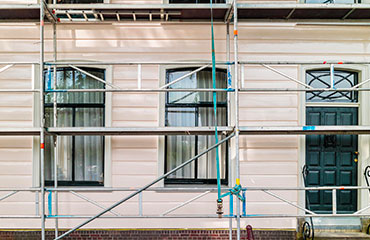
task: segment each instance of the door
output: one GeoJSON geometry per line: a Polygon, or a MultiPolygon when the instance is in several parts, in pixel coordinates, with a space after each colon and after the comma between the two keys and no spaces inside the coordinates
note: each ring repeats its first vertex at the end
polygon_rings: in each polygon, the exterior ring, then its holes
{"type": "MultiPolygon", "coordinates": [[[[308,170],[307,181],[308,186],[357,186],[357,162],[358,140],[357,135],[306,135],[306,165],[308,170]]],[[[358,109],[355,107],[306,107],[306,126],[329,125],[358,125],[358,109]]],[[[332,194],[331,190],[323,190],[321,191],[313,190],[307,191],[309,204],[306,200],[306,206],[311,210],[317,213],[332,213],[332,194]]],[[[351,213],[357,210],[357,190],[337,190],[337,213],[351,213]]]]}

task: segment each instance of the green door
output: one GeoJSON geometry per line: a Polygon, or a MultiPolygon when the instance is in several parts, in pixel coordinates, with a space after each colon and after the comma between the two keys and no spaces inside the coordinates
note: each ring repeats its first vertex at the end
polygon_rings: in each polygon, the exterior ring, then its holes
{"type": "MultiPolygon", "coordinates": [[[[308,169],[307,182],[307,186],[357,186],[357,164],[355,160],[357,157],[356,153],[358,149],[358,139],[356,135],[306,135],[306,165],[308,169]]],[[[358,109],[354,107],[306,107],[306,126],[329,125],[358,125],[358,109]]],[[[315,191],[305,191],[308,195],[309,205],[306,201],[306,206],[311,210],[317,213],[332,213],[332,194],[331,190],[315,191]]],[[[337,209],[338,213],[351,213],[357,210],[357,190],[337,190],[337,209]]]]}

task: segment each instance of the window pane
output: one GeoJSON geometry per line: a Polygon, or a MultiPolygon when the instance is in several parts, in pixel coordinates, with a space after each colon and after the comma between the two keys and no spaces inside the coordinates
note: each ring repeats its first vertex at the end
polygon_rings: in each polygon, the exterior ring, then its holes
{"type": "MultiPolygon", "coordinates": [[[[358,102],[358,93],[354,91],[348,91],[346,92],[342,91],[338,91],[322,92],[317,91],[313,92],[306,92],[306,101],[309,102],[358,102]]],[[[306,71],[306,83],[314,88],[331,88],[330,70],[315,70],[313,71],[306,71]]],[[[334,87],[339,89],[340,88],[350,88],[354,86],[358,83],[358,76],[356,72],[342,71],[334,71],[334,87]]]]}
{"type": "MultiPolygon", "coordinates": [[[[167,172],[178,166],[192,157],[195,156],[195,136],[167,136],[167,152],[166,150],[167,158],[167,167],[166,172],[167,172]]],[[[173,174],[167,177],[169,178],[194,178],[195,174],[194,173],[194,162],[190,164],[179,170],[173,174]]]]}
{"type": "Polygon", "coordinates": [[[75,121],[74,125],[77,127],[99,127],[104,126],[104,109],[102,108],[76,108],[75,117],[75,121]]]}
{"type": "MultiPolygon", "coordinates": [[[[57,151],[58,155],[58,181],[68,181],[72,180],[72,136],[58,136],[58,147],[57,151]]],[[[45,155],[46,159],[45,164],[45,179],[48,181],[54,180],[54,141],[52,136],[45,136],[45,155]]],[[[73,110],[70,108],[58,108],[58,127],[69,127],[73,126],[73,110]]],[[[46,127],[52,126],[53,112],[53,108],[45,108],[46,127]]]]}
{"type": "MultiPolygon", "coordinates": [[[[216,153],[216,148],[198,159],[198,178],[203,179],[217,179],[216,153]]],[[[199,140],[198,149],[199,153],[204,151],[210,147],[215,144],[215,136],[198,136],[198,142],[199,140]]],[[[226,144],[222,144],[218,149],[219,153],[220,163],[220,170],[221,178],[225,178],[226,174],[226,168],[225,170],[226,162],[226,144]]],[[[219,136],[219,142],[224,137],[219,136]]]]}
{"type": "MultiPolygon", "coordinates": [[[[170,92],[168,95],[168,103],[193,103],[198,102],[198,93],[194,92],[170,92]]],[[[174,89],[192,89],[197,87],[197,79],[196,74],[193,74],[169,86],[169,88],[174,89]]],[[[176,72],[172,72],[168,74],[167,84],[187,74],[192,71],[180,71],[176,72]]]]}
{"type": "MultiPolygon", "coordinates": [[[[201,107],[200,109],[199,107],[198,126],[213,126],[215,125],[214,116],[214,112],[213,108],[209,107],[205,108],[206,107],[201,107]]],[[[225,126],[227,125],[226,120],[227,119],[226,112],[226,107],[223,108],[219,107],[217,109],[217,118],[218,126],[225,126]]]]}
{"type": "Polygon", "coordinates": [[[170,126],[174,127],[175,126],[192,127],[196,126],[196,119],[197,121],[196,113],[196,109],[194,108],[167,108],[167,115],[166,126],[170,126]]]}
{"type": "MultiPolygon", "coordinates": [[[[217,178],[216,157],[216,148],[198,159],[198,178],[213,178],[213,179],[217,178]]],[[[213,108],[199,108],[199,126],[214,126],[214,113],[213,108]]],[[[199,153],[204,151],[210,147],[215,144],[215,136],[198,136],[198,151],[199,153]]],[[[226,145],[224,144],[219,147],[220,167],[221,176],[224,178],[226,173],[224,168],[225,164],[226,150],[226,145]]],[[[218,126],[226,126],[226,112],[227,112],[226,108],[217,108],[217,116],[218,126]]],[[[219,136],[219,140],[225,137],[219,136]]]]}
{"type": "MultiPolygon", "coordinates": [[[[104,155],[103,146],[104,136],[75,136],[75,175],[76,181],[94,181],[103,182],[103,163],[104,155]]],[[[104,126],[104,110],[101,108],[76,108],[75,121],[75,127],[97,127],[104,126]]]]}
{"type": "MultiPolygon", "coordinates": [[[[104,83],[100,82],[81,72],[70,68],[64,69],[57,69],[57,89],[104,89],[104,83]]],[[[104,92],[85,92],[65,93],[57,92],[57,103],[104,103],[104,92]]],[[[52,70],[44,75],[46,80],[45,87],[47,89],[54,89],[54,74],[52,70]]],[[[88,69],[83,69],[97,77],[104,79],[104,72],[101,70],[92,70],[87,68],[88,69]]],[[[45,99],[45,103],[53,103],[53,97],[54,93],[47,93],[45,99]]]]}
{"type": "MultiPolygon", "coordinates": [[[[167,172],[171,170],[177,166],[188,160],[195,155],[195,136],[168,136],[166,140],[167,142],[167,172]]],[[[192,127],[196,126],[196,108],[167,108],[167,122],[166,126],[187,126],[192,127]]],[[[194,163],[192,163],[187,166],[173,174],[167,178],[194,178],[194,163]]]]}
{"type": "MultiPolygon", "coordinates": [[[[212,71],[209,69],[191,75],[169,86],[169,88],[176,89],[189,89],[204,88],[209,89],[213,88],[212,75],[212,71]]],[[[167,102],[171,104],[179,104],[208,102],[211,103],[213,102],[213,92],[169,92],[167,102]]],[[[227,89],[227,76],[226,72],[222,71],[218,71],[216,74],[216,88],[221,89],[227,89]]],[[[189,73],[194,70],[183,71],[169,72],[167,78],[167,84],[189,73]]],[[[217,102],[226,102],[227,92],[217,92],[217,102]]]]}
{"type": "Polygon", "coordinates": [[[103,148],[104,144],[103,145],[104,137],[102,136],[76,136],[75,139],[75,181],[94,181],[103,182],[103,166],[104,152],[103,148]]]}
{"type": "MultiPolygon", "coordinates": [[[[198,88],[205,88],[212,89],[213,87],[212,76],[212,72],[210,71],[204,71],[197,73],[198,83],[198,88]]],[[[216,88],[219,89],[226,89],[227,87],[227,76],[226,72],[216,72],[216,88]]],[[[209,102],[213,103],[213,93],[211,92],[200,92],[199,95],[199,102],[209,102]]],[[[227,93],[225,92],[217,92],[217,102],[224,102],[224,104],[227,100],[227,93]]]]}

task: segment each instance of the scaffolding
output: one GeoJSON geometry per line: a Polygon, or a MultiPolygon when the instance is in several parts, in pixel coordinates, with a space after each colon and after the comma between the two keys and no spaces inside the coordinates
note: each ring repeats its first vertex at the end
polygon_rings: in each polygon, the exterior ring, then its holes
{"type": "MultiPolygon", "coordinates": [[[[0,69],[0,74],[15,65],[39,65],[39,89],[0,89],[0,93],[27,92],[39,94],[40,111],[40,127],[28,128],[0,128],[0,136],[40,136],[40,188],[1,188],[0,192],[11,192],[1,197],[1,201],[19,192],[29,191],[35,193],[36,211],[35,216],[0,216],[0,218],[36,218],[41,220],[42,239],[45,240],[45,223],[47,218],[55,220],[55,239],[60,239],[98,218],[218,218],[218,214],[202,215],[167,215],[170,213],[210,193],[217,191],[217,188],[160,188],[161,191],[192,191],[201,193],[195,197],[159,215],[144,215],[142,191],[158,191],[153,185],[220,145],[234,138],[235,162],[235,178],[240,180],[239,135],[306,135],[329,134],[370,134],[370,126],[304,126],[282,127],[253,127],[239,126],[239,92],[313,92],[370,91],[370,90],[361,86],[370,81],[366,80],[351,88],[338,89],[332,84],[330,88],[317,89],[289,76],[273,67],[273,65],[308,65],[323,64],[330,67],[333,79],[334,67],[339,64],[370,64],[365,61],[329,61],[325,62],[313,61],[238,61],[238,21],[260,21],[295,22],[315,24],[329,24],[368,25],[366,22],[345,21],[350,20],[366,19],[370,11],[370,4],[251,4],[232,2],[224,4],[214,4],[213,9],[215,20],[226,24],[226,61],[215,64],[225,66],[233,66],[233,87],[226,89],[170,89],[168,84],[155,89],[142,89],[142,65],[184,66],[195,65],[200,67],[189,74],[197,72],[213,64],[207,61],[159,62],[75,62],[71,64],[57,60],[57,28],[59,24],[87,23],[97,24],[107,22],[136,21],[209,22],[210,4],[169,4],[147,5],[99,4],[48,4],[42,0],[40,4],[26,5],[0,5],[0,20],[5,22],[18,20],[40,22],[40,62],[0,62],[4,67],[0,69]],[[54,150],[54,187],[46,187],[44,168],[45,135],[55,136],[54,149],[60,136],[119,135],[152,135],[156,136],[179,135],[215,135],[215,127],[76,127],[57,127],[56,94],[64,90],[56,89],[56,72],[58,66],[68,66],[106,84],[111,88],[101,89],[69,89],[68,92],[143,93],[152,92],[226,92],[229,99],[234,96],[235,121],[233,125],[218,127],[217,132],[225,136],[222,140],[141,188],[69,188],[59,187],[57,176],[58,156],[54,150]],[[137,89],[122,89],[82,70],[79,66],[88,66],[91,65],[129,65],[137,67],[137,89]],[[245,65],[260,65],[302,86],[296,88],[245,88],[244,83],[244,69],[245,65]],[[77,215],[67,216],[58,214],[58,196],[59,192],[68,192],[102,209],[98,214],[91,216],[77,215]],[[108,208],[78,192],[107,192],[122,191],[133,192],[108,208]],[[113,209],[136,195],[139,196],[138,216],[124,216],[113,209]],[[53,25],[53,61],[45,61],[44,36],[44,20],[53,25]],[[54,93],[53,107],[53,127],[45,127],[44,93],[54,93]],[[58,219],[71,218],[88,219],[59,236],[58,219]],[[45,89],[44,72],[47,66],[54,74],[54,86],[50,89],[45,89]],[[234,59],[231,61],[230,38],[230,23],[233,27],[234,59]],[[52,213],[50,204],[54,194],[54,208],[52,213]],[[46,208],[46,198],[48,194],[49,214],[46,208]],[[114,215],[103,216],[107,211],[114,215]]],[[[356,186],[320,187],[272,188],[250,187],[241,189],[244,196],[247,191],[261,191],[302,211],[300,215],[282,214],[247,214],[245,201],[240,201],[236,198],[236,210],[234,214],[233,207],[234,197],[230,194],[229,205],[229,213],[222,216],[229,219],[230,239],[232,239],[233,218],[237,221],[237,239],[240,239],[240,218],[323,217],[348,216],[370,216],[370,214],[363,214],[370,206],[363,208],[352,214],[337,214],[336,191],[346,189],[370,189],[370,187],[356,186]],[[332,190],[333,214],[317,214],[272,192],[285,190],[296,191],[319,190],[332,190]]],[[[230,187],[222,188],[223,193],[229,191],[230,187]]],[[[170,84],[186,78],[180,77],[170,84]]]]}

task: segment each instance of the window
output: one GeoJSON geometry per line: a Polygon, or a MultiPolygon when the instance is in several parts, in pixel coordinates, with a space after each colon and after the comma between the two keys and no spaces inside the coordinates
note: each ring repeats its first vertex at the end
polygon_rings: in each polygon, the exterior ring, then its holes
{"type": "MultiPolygon", "coordinates": [[[[208,0],[169,0],[169,3],[172,4],[208,4],[211,2],[208,0]]],[[[226,0],[212,0],[212,3],[226,3],[226,0]]]]}
{"type": "MultiPolygon", "coordinates": [[[[63,185],[103,185],[104,177],[104,136],[60,136],[58,139],[58,147],[57,151],[58,157],[58,184],[63,185]]],[[[69,93],[57,92],[57,127],[100,127],[105,125],[105,94],[102,92],[79,92],[69,93]]],[[[57,89],[104,89],[104,83],[98,81],[78,71],[71,68],[57,68],[57,89]]],[[[45,176],[46,184],[52,184],[54,180],[54,152],[53,137],[47,136],[45,139],[45,176]]],[[[45,109],[46,127],[53,126],[53,97],[54,93],[47,93],[45,96],[45,109]]],[[[86,68],[82,68],[86,71],[100,78],[105,79],[105,71],[100,69],[86,68]]],[[[53,86],[53,72],[46,73],[45,79],[47,80],[45,84],[46,88],[53,86]]]]}
{"type": "MultiPolygon", "coordinates": [[[[166,96],[165,115],[165,126],[197,127],[198,126],[214,126],[214,122],[213,101],[212,92],[167,92],[166,96]]],[[[214,134],[209,136],[166,136],[165,141],[165,172],[167,172],[201,152],[215,144],[214,134]]],[[[182,183],[216,184],[217,180],[216,163],[216,152],[213,150],[165,179],[165,184],[184,184],[182,183]]],[[[169,86],[169,88],[212,88],[212,69],[206,69],[169,86]]],[[[227,96],[226,92],[217,92],[217,100],[218,126],[227,126],[227,96]]],[[[222,184],[227,184],[227,145],[223,144],[219,147],[222,184]]],[[[169,83],[182,76],[194,70],[195,69],[177,69],[167,71],[166,76],[166,82],[169,83]]],[[[216,79],[216,84],[217,88],[227,88],[227,73],[223,70],[217,70],[216,79]]]]}
{"type": "MultiPolygon", "coordinates": [[[[339,91],[323,92],[315,91],[313,92],[307,92],[306,97],[306,102],[358,102],[358,91],[339,91]]],[[[330,70],[312,70],[306,72],[306,78],[307,84],[315,88],[330,88],[331,84],[330,70]]],[[[334,88],[350,88],[358,84],[358,74],[355,72],[339,70],[334,70],[334,88]]]]}

